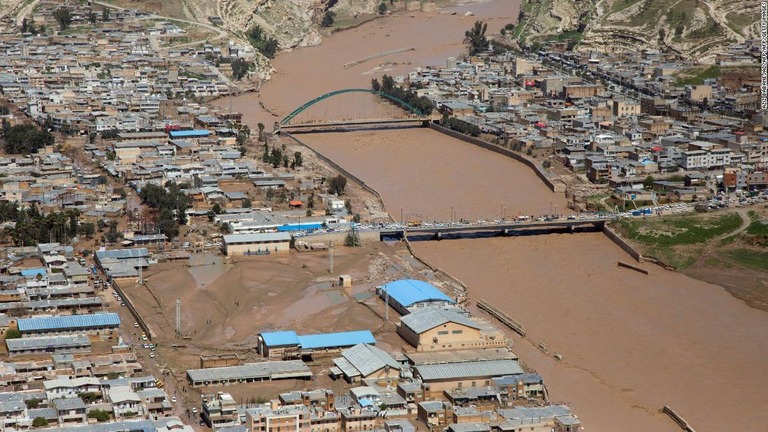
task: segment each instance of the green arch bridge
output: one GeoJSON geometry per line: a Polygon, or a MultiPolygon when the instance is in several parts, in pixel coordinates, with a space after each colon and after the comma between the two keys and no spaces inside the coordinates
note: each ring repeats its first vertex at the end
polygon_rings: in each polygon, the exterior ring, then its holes
{"type": "Polygon", "coordinates": [[[299,107],[283,118],[280,122],[281,125],[288,125],[291,120],[299,114],[313,105],[334,96],[347,93],[355,93],[355,92],[372,94],[386,98],[396,103],[402,107],[423,118],[424,114],[420,110],[400,99],[379,91],[369,89],[357,88],[350,88],[348,89],[344,89],[332,91],[317,97],[311,100],[299,107]]]}

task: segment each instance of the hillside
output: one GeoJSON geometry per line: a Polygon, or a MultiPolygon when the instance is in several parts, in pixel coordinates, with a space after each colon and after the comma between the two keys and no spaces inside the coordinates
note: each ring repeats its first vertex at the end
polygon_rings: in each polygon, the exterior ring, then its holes
{"type": "Polygon", "coordinates": [[[577,2],[570,0],[523,0],[520,25],[515,30],[515,34],[528,45],[550,39],[573,39],[578,42],[578,50],[612,51],[669,48],[689,57],[702,58],[713,54],[727,45],[758,36],[760,15],[758,2],[745,2],[741,0],[675,0],[670,2],[663,0],[584,0],[577,2]]]}

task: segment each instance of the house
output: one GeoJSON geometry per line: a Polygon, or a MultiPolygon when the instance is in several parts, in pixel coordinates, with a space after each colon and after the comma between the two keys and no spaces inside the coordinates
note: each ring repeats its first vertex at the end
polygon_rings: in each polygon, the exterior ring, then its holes
{"type": "Polygon", "coordinates": [[[55,399],[51,402],[52,408],[56,410],[58,421],[60,425],[85,424],[87,421],[86,406],[82,399],[78,397],[68,398],[55,399]]]}
{"type": "Polygon", "coordinates": [[[470,361],[442,364],[422,364],[414,367],[415,375],[421,379],[425,385],[425,394],[433,397],[442,396],[444,391],[456,388],[484,386],[490,386],[492,378],[511,375],[519,375],[524,372],[516,360],[489,360],[487,361],[470,361]]]}
{"type": "Polygon", "coordinates": [[[268,254],[274,252],[288,252],[290,248],[291,234],[286,232],[277,232],[275,233],[233,234],[223,236],[222,252],[228,257],[239,255],[259,255],[268,254]]]}
{"type": "Polygon", "coordinates": [[[116,386],[109,389],[108,394],[108,398],[113,408],[113,413],[116,419],[129,418],[137,415],[139,416],[143,416],[145,412],[141,399],[137,393],[129,386],[116,386]]]}
{"type": "Polygon", "coordinates": [[[405,279],[388,283],[388,284],[378,287],[377,291],[380,297],[402,315],[406,315],[417,308],[429,307],[434,306],[441,307],[455,304],[455,301],[434,286],[426,282],[410,279],[405,279]]]}
{"type": "Polygon", "coordinates": [[[414,310],[411,314],[403,316],[397,329],[398,334],[405,340],[419,351],[470,349],[501,347],[506,346],[506,338],[503,332],[499,330],[485,320],[471,317],[458,308],[442,308],[432,307],[414,310]]]}
{"type": "Polygon", "coordinates": [[[345,380],[351,383],[358,383],[365,379],[382,379],[397,378],[400,373],[401,365],[390,355],[379,348],[366,344],[359,344],[341,352],[341,357],[333,359],[335,367],[330,369],[332,374],[339,377],[343,376],[345,380]]]}

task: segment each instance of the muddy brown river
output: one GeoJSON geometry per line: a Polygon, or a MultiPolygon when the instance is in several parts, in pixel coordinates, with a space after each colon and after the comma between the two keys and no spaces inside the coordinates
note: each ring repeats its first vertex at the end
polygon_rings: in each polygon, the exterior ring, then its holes
{"type": "MultiPolygon", "coordinates": [[[[526,326],[527,339],[516,339],[514,348],[526,365],[543,375],[553,401],[568,402],[589,431],[676,431],[680,429],[659,410],[669,404],[691,423],[697,431],[767,430],[768,314],[748,307],[718,287],[648,264],[640,265],[650,271],[648,276],[617,267],[617,261],[632,259],[600,233],[552,235],[414,243],[416,252],[433,265],[448,271],[470,287],[470,300],[488,299],[526,326]],[[544,342],[548,355],[536,347],[544,342]],[[562,361],[553,360],[553,354],[562,354],[562,361]]],[[[525,165],[429,130],[408,130],[303,135],[305,142],[330,157],[380,192],[393,219],[417,217],[440,220],[459,219],[497,219],[502,212],[509,216],[519,213],[542,214],[556,207],[563,213],[564,197],[551,193],[525,165]]],[[[501,0],[462,6],[435,13],[408,13],[380,20],[326,38],[322,45],[280,55],[275,62],[278,73],[257,93],[232,99],[233,108],[244,113],[253,128],[259,121],[269,125],[278,118],[259,108],[259,99],[281,116],[325,91],[369,85],[370,79],[383,73],[402,74],[417,66],[444,64],[444,58],[461,53],[463,33],[478,18],[486,20],[494,30],[515,19],[518,3],[501,0]],[[412,46],[412,51],[370,61],[345,69],[342,65],[377,53],[412,46]]],[[[342,116],[375,103],[374,99],[329,100],[321,115],[342,116]]]]}

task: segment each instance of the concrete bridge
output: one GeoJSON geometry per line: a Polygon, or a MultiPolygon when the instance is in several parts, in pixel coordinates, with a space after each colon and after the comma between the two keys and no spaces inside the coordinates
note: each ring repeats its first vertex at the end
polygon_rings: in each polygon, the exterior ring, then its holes
{"type": "Polygon", "coordinates": [[[538,231],[549,231],[564,230],[572,233],[578,228],[593,228],[601,231],[610,218],[579,218],[575,219],[558,219],[554,220],[489,223],[436,226],[426,226],[395,228],[382,228],[379,232],[380,240],[390,236],[400,238],[418,236],[426,236],[436,240],[442,239],[444,235],[453,234],[489,233],[502,236],[519,234],[525,232],[534,233],[538,231]]]}
{"type": "Polygon", "coordinates": [[[283,125],[279,125],[279,130],[295,134],[325,132],[333,132],[363,129],[385,129],[415,127],[427,127],[430,120],[429,118],[415,116],[406,118],[392,118],[349,120],[333,120],[325,122],[316,122],[298,123],[283,125]]]}

